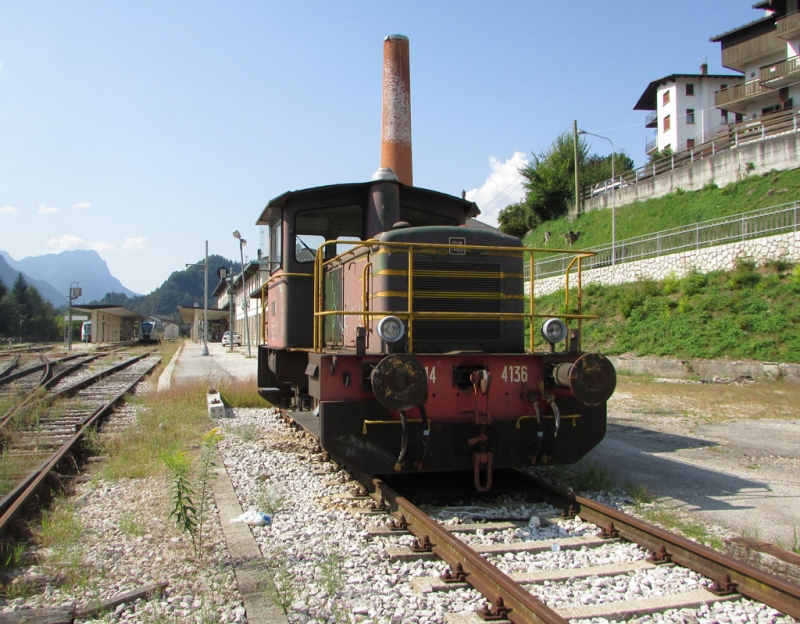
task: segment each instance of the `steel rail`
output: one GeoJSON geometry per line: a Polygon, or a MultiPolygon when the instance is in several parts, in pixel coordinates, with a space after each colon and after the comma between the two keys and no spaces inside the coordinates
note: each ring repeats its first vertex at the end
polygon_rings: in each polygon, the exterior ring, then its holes
{"type": "MultiPolygon", "coordinates": [[[[56,467],[63,461],[82,438],[87,429],[95,425],[99,419],[109,414],[115,404],[124,398],[142,378],[151,372],[160,363],[156,361],[140,374],[119,393],[91,412],[83,421],[76,433],[70,438],[47,460],[34,470],[21,482],[4,497],[0,501],[0,536],[5,535],[11,524],[42,486],[47,478],[56,467]]],[[[142,358],[138,356],[137,361],[142,358]]]]}
{"type": "MultiPolygon", "coordinates": [[[[72,364],[50,377],[43,385],[44,388],[49,390],[59,383],[62,379],[83,366],[99,358],[100,354],[92,354],[79,362],[72,364]]],[[[72,356],[54,363],[58,363],[73,359],[77,357],[85,357],[83,356],[72,356]]]]}
{"type": "Polygon", "coordinates": [[[501,604],[510,611],[504,617],[516,624],[566,624],[568,621],[472,549],[406,499],[402,497],[380,479],[373,479],[372,484],[377,494],[389,504],[396,517],[404,516],[410,530],[421,542],[427,537],[431,544],[431,550],[455,570],[460,565],[466,574],[465,581],[490,600],[496,607],[501,604]]]}
{"type": "Polygon", "coordinates": [[[569,507],[583,519],[605,528],[613,522],[613,528],[619,532],[619,536],[650,550],[658,556],[667,557],[672,561],[693,570],[746,597],[756,600],[800,620],[800,586],[793,585],[775,576],[735,559],[602,504],[560,488],[528,474],[529,479],[544,492],[551,502],[565,508],[569,507]]]}
{"type": "Polygon", "coordinates": [[[14,381],[33,374],[38,371],[43,371],[43,375],[42,381],[47,378],[44,376],[48,371],[48,362],[44,355],[39,354],[38,357],[41,358],[41,362],[37,364],[15,371],[3,377],[0,381],[1,384],[9,384],[14,381]]]}
{"type": "Polygon", "coordinates": [[[57,399],[69,396],[95,383],[101,379],[127,367],[139,361],[149,354],[143,354],[129,359],[98,372],[91,376],[84,379],[77,383],[62,390],[50,393],[37,401],[24,402],[4,414],[0,418],[0,431],[4,428],[12,416],[22,410],[26,410],[43,403],[49,403],[57,399]]]}
{"type": "Polygon", "coordinates": [[[19,355],[14,355],[11,359],[10,357],[1,370],[0,368],[0,380],[8,374],[17,364],[19,360],[19,355]]]}

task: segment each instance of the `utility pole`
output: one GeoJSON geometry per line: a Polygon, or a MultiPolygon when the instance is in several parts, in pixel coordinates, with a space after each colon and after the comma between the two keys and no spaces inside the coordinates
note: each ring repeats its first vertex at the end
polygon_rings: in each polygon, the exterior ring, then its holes
{"type": "Polygon", "coordinates": [[[580,188],[579,165],[578,156],[579,152],[578,145],[578,130],[577,121],[573,120],[573,136],[574,158],[574,168],[575,190],[575,204],[576,216],[580,214],[581,207],[580,188]]]}
{"type": "Polygon", "coordinates": [[[72,304],[74,300],[82,296],[82,289],[78,286],[79,282],[72,282],[70,287],[69,298],[69,322],[68,345],[68,349],[72,351],[72,304]]]}
{"type": "Polygon", "coordinates": [[[208,300],[208,242],[206,239],[205,244],[204,275],[204,309],[203,332],[203,343],[202,356],[209,356],[209,351],[207,342],[208,324],[207,316],[208,300]]]}

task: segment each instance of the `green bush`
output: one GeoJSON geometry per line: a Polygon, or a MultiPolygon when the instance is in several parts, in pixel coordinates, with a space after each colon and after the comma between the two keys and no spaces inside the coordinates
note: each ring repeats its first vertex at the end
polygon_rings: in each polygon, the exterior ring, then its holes
{"type": "Polygon", "coordinates": [[[704,274],[695,271],[693,271],[681,280],[681,290],[685,296],[691,296],[701,294],[704,292],[708,284],[708,277],[704,274]]]}

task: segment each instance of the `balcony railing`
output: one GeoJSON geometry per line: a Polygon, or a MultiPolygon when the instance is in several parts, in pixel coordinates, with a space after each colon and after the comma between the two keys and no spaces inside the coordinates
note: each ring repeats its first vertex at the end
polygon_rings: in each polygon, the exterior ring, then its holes
{"type": "Polygon", "coordinates": [[[773,91],[763,87],[760,80],[753,80],[740,84],[731,86],[723,90],[715,92],[715,106],[721,108],[736,101],[756,96],[762,94],[774,95],[773,91]]]}
{"type": "Polygon", "coordinates": [[[648,154],[653,151],[657,148],[657,138],[655,138],[650,141],[646,143],[646,145],[645,152],[648,154]]]}
{"type": "Polygon", "coordinates": [[[777,19],[777,33],[780,38],[785,39],[791,38],[800,33],[800,12],[796,12],[777,19]]]}
{"type": "Polygon", "coordinates": [[[653,127],[657,127],[657,111],[653,111],[646,116],[645,127],[649,128],[653,127]]]}
{"type": "Polygon", "coordinates": [[[763,83],[772,82],[787,79],[794,79],[800,71],[800,63],[798,63],[800,57],[796,56],[767,66],[760,69],[760,81],[763,83]]]}

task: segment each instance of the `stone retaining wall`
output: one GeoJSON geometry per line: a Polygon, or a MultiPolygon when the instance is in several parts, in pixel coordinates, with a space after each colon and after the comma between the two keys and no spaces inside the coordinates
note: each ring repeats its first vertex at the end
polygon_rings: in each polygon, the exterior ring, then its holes
{"type": "MultiPolygon", "coordinates": [[[[712,182],[720,188],[751,175],[761,175],[774,170],[790,170],[800,167],[800,134],[791,132],[784,135],[773,137],[724,150],[713,155],[615,190],[614,201],[617,208],[624,205],[666,195],[679,189],[686,191],[699,190],[712,182]]],[[[611,193],[606,193],[584,200],[583,211],[593,210],[611,207],[611,193]]]]}
{"type": "MultiPolygon", "coordinates": [[[[738,259],[749,259],[759,265],[778,259],[793,263],[800,263],[800,232],[783,234],[693,250],[588,270],[582,272],[582,286],[595,282],[607,285],[621,284],[645,279],[662,280],[672,275],[680,278],[695,270],[704,273],[719,270],[730,270],[734,268],[738,259]]],[[[563,289],[564,285],[564,276],[555,276],[534,281],[535,296],[541,296],[563,289]]],[[[530,285],[526,283],[526,295],[530,285]]]]}

